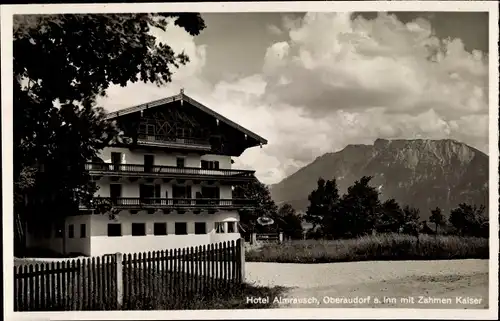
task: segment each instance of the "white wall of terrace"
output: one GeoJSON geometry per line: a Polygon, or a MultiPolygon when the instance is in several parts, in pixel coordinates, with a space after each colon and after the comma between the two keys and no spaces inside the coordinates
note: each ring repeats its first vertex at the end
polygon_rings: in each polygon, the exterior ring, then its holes
{"type": "MultiPolygon", "coordinates": [[[[189,185],[191,186],[191,198],[196,199],[196,192],[201,192],[202,186],[201,184],[192,184],[193,181],[187,180],[181,184],[178,183],[174,180],[167,183],[160,179],[155,180],[150,183],[146,183],[145,179],[139,179],[133,182],[130,181],[126,178],[121,178],[117,181],[112,181],[107,177],[102,177],[96,182],[99,188],[95,194],[96,197],[110,197],[110,184],[121,184],[122,193],[121,197],[128,198],[138,198],[140,195],[140,184],[157,184],[161,186],[160,197],[163,198],[173,198],[173,184],[184,186],[189,185]]],[[[232,185],[222,185],[217,182],[215,184],[209,186],[218,186],[220,193],[220,199],[232,199],[232,185]]]]}
{"type": "Polygon", "coordinates": [[[212,161],[219,161],[219,169],[231,169],[232,165],[230,156],[209,154],[200,155],[199,153],[189,153],[185,154],[177,152],[175,153],[168,153],[164,151],[158,151],[154,152],[138,149],[131,150],[127,148],[119,147],[106,147],[100,152],[99,156],[105,163],[111,163],[111,152],[117,152],[122,154],[122,164],[144,164],[144,155],[154,155],[155,163],[154,165],[165,166],[177,166],[177,157],[181,157],[185,158],[185,166],[190,167],[201,168],[201,160],[212,161]]]}
{"type": "Polygon", "coordinates": [[[128,211],[121,211],[117,216],[111,219],[108,214],[93,214],[91,221],[91,255],[95,256],[119,252],[124,253],[130,253],[165,250],[210,244],[226,241],[235,241],[241,237],[237,228],[229,233],[227,224],[236,224],[239,220],[239,214],[235,211],[222,211],[212,214],[204,213],[196,214],[189,212],[178,214],[174,212],[167,214],[156,212],[149,214],[145,211],[140,211],[136,214],[132,214],[128,211]],[[120,224],[121,236],[108,236],[108,224],[120,224]],[[145,224],[145,235],[132,235],[132,223],[145,224]],[[166,235],[155,235],[155,223],[166,224],[166,235]],[[187,230],[185,235],[176,235],[176,223],[185,223],[187,230]],[[206,228],[205,233],[196,234],[195,223],[204,223],[206,228]],[[223,233],[217,232],[216,223],[223,226],[223,233]]]}

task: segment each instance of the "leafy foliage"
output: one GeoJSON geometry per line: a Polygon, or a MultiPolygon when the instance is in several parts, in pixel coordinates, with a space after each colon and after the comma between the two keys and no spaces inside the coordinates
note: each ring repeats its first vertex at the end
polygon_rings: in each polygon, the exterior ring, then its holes
{"type": "MultiPolygon", "coordinates": [[[[395,199],[389,199],[383,202],[379,201],[379,193],[377,189],[369,185],[371,177],[364,176],[347,189],[347,193],[340,197],[336,186],[335,179],[329,181],[319,178],[318,186],[309,196],[310,203],[306,216],[306,220],[314,224],[313,229],[307,233],[309,238],[337,239],[342,238],[355,238],[376,233],[399,233],[417,236],[421,233],[428,234],[437,234],[437,228],[442,227],[446,228],[444,216],[439,208],[433,209],[430,221],[436,225],[435,232],[427,225],[427,221],[421,221],[419,209],[408,206],[401,207],[395,199]]],[[[450,222],[458,234],[462,236],[487,237],[488,233],[488,218],[484,215],[485,207],[473,205],[461,204],[458,208],[451,211],[450,222]]]]}
{"type": "Polygon", "coordinates": [[[347,193],[340,199],[340,211],[342,215],[341,225],[343,229],[338,235],[341,237],[355,237],[372,233],[376,226],[380,215],[380,209],[381,205],[379,199],[379,193],[376,188],[369,185],[369,183],[372,177],[368,176],[363,177],[348,188],[347,193]]]}
{"type": "Polygon", "coordinates": [[[389,199],[381,204],[381,209],[380,218],[377,225],[377,232],[386,233],[391,233],[398,232],[404,220],[403,211],[400,206],[395,199],[389,199]]]}
{"type": "Polygon", "coordinates": [[[435,209],[431,211],[431,215],[429,219],[430,222],[434,224],[435,224],[435,232],[437,235],[438,231],[438,228],[443,225],[445,224],[445,219],[440,208],[438,207],[435,208],[435,209]]]}
{"type": "Polygon", "coordinates": [[[272,233],[282,231],[286,236],[294,239],[298,239],[302,238],[302,217],[300,217],[292,206],[288,204],[284,204],[280,207],[277,206],[271,197],[268,186],[267,186],[256,179],[244,185],[240,185],[235,188],[234,195],[238,197],[246,198],[255,200],[256,204],[254,210],[239,210],[241,228],[247,233],[272,233]],[[257,223],[258,217],[268,217],[274,220],[274,224],[263,226],[257,223]]]}
{"type": "Polygon", "coordinates": [[[317,184],[317,188],[311,192],[308,198],[310,203],[306,212],[305,220],[313,225],[313,229],[319,227],[323,234],[329,234],[331,231],[331,227],[335,225],[336,216],[339,200],[340,200],[336,180],[324,180],[323,178],[319,178],[317,184]]]}
{"type": "Polygon", "coordinates": [[[302,239],[303,237],[302,217],[298,215],[294,208],[289,204],[285,203],[279,207],[277,215],[278,226],[284,233],[287,237],[291,237],[293,239],[302,239]]]}
{"type": "Polygon", "coordinates": [[[203,20],[197,13],[161,13],[149,14],[133,13],[128,14],[65,14],[43,15],[18,15],[14,17],[13,43],[14,91],[14,174],[16,202],[15,210],[39,221],[47,221],[47,215],[62,217],[75,210],[79,203],[88,203],[96,189],[84,170],[85,162],[95,157],[98,151],[120,136],[120,131],[115,125],[106,120],[105,111],[95,106],[97,96],[104,96],[110,84],[124,86],[128,83],[140,81],[162,85],[171,81],[172,68],[177,68],[190,61],[184,53],[176,54],[168,44],[160,43],[150,32],[152,28],[166,29],[172,21],[194,36],[206,27],[203,20]]]}
{"type": "Polygon", "coordinates": [[[255,209],[251,210],[239,210],[241,228],[242,227],[245,232],[251,233],[253,232],[258,233],[269,232],[276,229],[276,225],[262,226],[256,223],[258,218],[264,216],[269,217],[274,219],[277,214],[278,208],[274,201],[272,200],[269,189],[266,185],[256,179],[244,185],[235,186],[234,195],[238,197],[255,200],[255,209]]]}
{"type": "Polygon", "coordinates": [[[489,223],[488,219],[485,215],[485,206],[482,205],[478,207],[476,205],[472,205],[461,203],[456,209],[452,210],[449,219],[450,224],[457,230],[459,234],[469,236],[474,236],[487,237],[489,234],[489,223]]]}
{"type": "Polygon", "coordinates": [[[404,233],[405,234],[411,234],[418,235],[420,227],[419,220],[420,218],[419,209],[415,208],[413,208],[407,205],[403,209],[403,219],[401,222],[400,232],[404,233]]]}

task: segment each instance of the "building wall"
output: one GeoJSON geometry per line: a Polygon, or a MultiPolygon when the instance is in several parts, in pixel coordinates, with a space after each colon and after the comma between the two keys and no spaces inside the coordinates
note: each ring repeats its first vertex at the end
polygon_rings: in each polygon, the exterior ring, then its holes
{"type": "MultiPolygon", "coordinates": [[[[97,256],[116,252],[133,253],[180,248],[240,239],[240,233],[227,233],[227,224],[225,228],[226,233],[215,233],[215,222],[239,221],[239,214],[234,211],[225,211],[212,214],[203,213],[199,214],[187,213],[178,215],[175,211],[169,214],[157,213],[149,214],[143,210],[134,215],[127,211],[122,211],[113,220],[107,215],[94,214],[91,218],[91,256],[97,256]],[[108,223],[121,223],[122,236],[114,237],[107,234],[108,223]],[[153,235],[154,222],[167,222],[167,235],[163,236],[153,235]],[[146,236],[132,236],[132,223],[146,223],[146,236]],[[175,222],[186,222],[188,235],[175,235],[175,222]],[[206,222],[207,234],[194,234],[194,222],[206,222]]],[[[185,157],[185,167],[194,167],[201,168],[201,160],[218,161],[220,169],[231,169],[231,157],[222,155],[202,155],[191,153],[187,154],[158,152],[153,154],[145,151],[137,150],[132,151],[126,148],[109,147],[101,151],[100,158],[105,162],[111,162],[111,152],[122,152],[122,164],[144,164],[144,154],[151,154],[155,155],[155,165],[168,166],[177,166],[177,157],[185,157]]],[[[109,183],[116,183],[122,184],[122,197],[139,197],[139,187],[141,180],[130,182],[126,179],[116,182],[112,182],[105,176],[98,181],[99,189],[95,196],[110,197],[109,183]]],[[[166,183],[161,180],[156,180],[153,184],[161,184],[161,198],[172,198],[172,183],[166,183]]],[[[232,186],[224,185],[220,187],[220,199],[232,199],[232,186]]],[[[201,185],[192,185],[190,197],[195,198],[197,192],[201,191],[201,185]]]]}
{"type": "Polygon", "coordinates": [[[110,219],[108,215],[93,215],[91,226],[92,235],[91,240],[92,244],[91,251],[92,256],[96,256],[106,254],[119,252],[126,253],[132,253],[180,248],[234,240],[241,238],[239,232],[233,233],[227,233],[227,226],[225,229],[226,233],[222,234],[215,233],[215,222],[235,222],[239,221],[239,216],[237,212],[220,212],[213,214],[208,214],[204,213],[198,214],[189,213],[181,214],[174,213],[166,214],[160,213],[148,214],[144,211],[141,211],[136,214],[131,214],[127,211],[123,211],[118,214],[115,219],[110,219]],[[107,236],[107,230],[108,223],[121,223],[122,236],[107,236]],[[146,236],[132,236],[132,223],[146,223],[146,236]],[[167,223],[167,235],[163,236],[158,236],[153,234],[154,222],[162,222],[167,223]],[[187,222],[187,235],[175,235],[175,222],[187,222]],[[202,234],[198,235],[194,234],[194,222],[205,222],[207,234],[202,234]]]}
{"type": "Polygon", "coordinates": [[[31,248],[41,248],[50,250],[61,254],[78,253],[86,255],[90,255],[91,251],[90,246],[90,231],[91,215],[79,215],[75,216],[71,216],[67,217],[64,225],[64,229],[63,233],[64,239],[61,237],[56,237],[56,226],[51,225],[49,235],[45,235],[45,231],[41,231],[38,233],[29,232],[27,236],[27,246],[31,248]],[[80,224],[84,224],[86,233],[84,238],[81,237],[80,232],[80,224]],[[74,232],[73,238],[69,238],[69,226],[73,224],[74,232]]]}
{"type": "MultiPolygon", "coordinates": [[[[201,168],[201,160],[214,161],[219,161],[219,169],[231,169],[231,156],[205,154],[207,155],[192,154],[184,155],[174,153],[170,154],[163,152],[158,152],[151,155],[155,155],[155,165],[170,166],[176,166],[176,157],[179,156],[185,157],[185,167],[196,167],[201,168]]],[[[111,182],[108,178],[104,177],[98,181],[98,190],[95,196],[110,197],[109,183],[117,183],[122,184],[122,197],[139,197],[139,186],[141,182],[137,181],[132,183],[125,179],[117,182],[111,182]]],[[[127,164],[144,164],[144,154],[152,154],[138,150],[131,151],[125,148],[110,147],[102,150],[100,157],[104,162],[111,162],[111,152],[122,152],[122,163],[127,164]]],[[[161,180],[157,180],[155,183],[161,184],[161,197],[165,198],[167,194],[169,199],[172,197],[172,183],[165,183],[161,180]]],[[[220,186],[220,199],[232,199],[232,186],[226,185],[220,186]]],[[[192,185],[192,198],[195,198],[197,192],[201,191],[201,186],[197,185],[192,185]]]]}
{"type": "Polygon", "coordinates": [[[176,157],[185,157],[185,167],[201,167],[201,160],[214,161],[219,161],[220,169],[231,169],[231,156],[206,154],[201,156],[199,154],[191,153],[186,154],[176,153],[166,153],[162,151],[154,153],[138,150],[132,151],[126,148],[112,147],[107,147],[102,150],[99,156],[103,161],[108,163],[111,162],[111,152],[118,152],[122,153],[122,164],[144,164],[144,155],[148,154],[155,156],[155,165],[168,166],[176,166],[176,157]]]}
{"type": "Polygon", "coordinates": [[[65,231],[66,239],[65,243],[66,253],[81,253],[86,255],[90,255],[91,251],[90,234],[91,236],[91,215],[75,215],[67,218],[65,226],[65,231]],[[69,238],[69,225],[74,225],[74,238],[69,238]],[[80,231],[80,227],[83,223],[85,230],[85,237],[81,237],[80,231]]]}

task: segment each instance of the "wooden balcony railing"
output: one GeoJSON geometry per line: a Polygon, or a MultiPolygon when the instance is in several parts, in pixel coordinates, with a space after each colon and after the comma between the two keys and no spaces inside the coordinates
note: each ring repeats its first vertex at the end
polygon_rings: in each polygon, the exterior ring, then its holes
{"type": "Polygon", "coordinates": [[[170,145],[182,147],[198,147],[204,149],[210,149],[211,145],[209,141],[205,140],[188,137],[168,137],[161,135],[149,135],[141,133],[138,136],[138,143],[146,143],[170,145]]]}
{"type": "Polygon", "coordinates": [[[225,177],[234,178],[245,178],[250,179],[254,178],[254,171],[244,170],[222,169],[205,169],[193,167],[158,166],[147,166],[139,164],[122,164],[100,163],[88,163],[84,166],[89,172],[97,174],[114,175],[120,176],[130,174],[133,176],[191,176],[210,177],[221,178],[225,177]]]}
{"type": "Polygon", "coordinates": [[[95,197],[92,201],[90,208],[95,208],[101,205],[106,205],[118,208],[128,208],[132,209],[139,208],[160,208],[165,209],[188,208],[209,209],[213,208],[218,209],[230,209],[253,208],[256,203],[255,200],[243,199],[224,199],[202,198],[136,198],[122,197],[118,198],[104,197],[95,197]]]}

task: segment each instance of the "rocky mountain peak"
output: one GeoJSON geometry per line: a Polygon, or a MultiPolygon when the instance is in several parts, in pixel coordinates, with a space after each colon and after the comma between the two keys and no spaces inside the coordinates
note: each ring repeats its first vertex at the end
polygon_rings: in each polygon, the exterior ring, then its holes
{"type": "Polygon", "coordinates": [[[344,193],[349,185],[363,176],[373,176],[372,185],[381,190],[381,198],[394,198],[403,205],[406,204],[417,207],[422,211],[421,216],[425,217],[430,208],[438,206],[447,211],[462,202],[466,202],[487,205],[488,183],[488,156],[478,150],[460,142],[451,139],[439,140],[422,139],[408,140],[400,140],[376,139],[373,145],[349,145],[337,153],[328,153],[319,157],[312,163],[304,167],[281,182],[272,186],[271,193],[276,202],[288,202],[299,210],[305,210],[308,204],[307,196],[316,186],[316,181],[320,176],[326,179],[337,178],[340,192],[344,193]]]}

